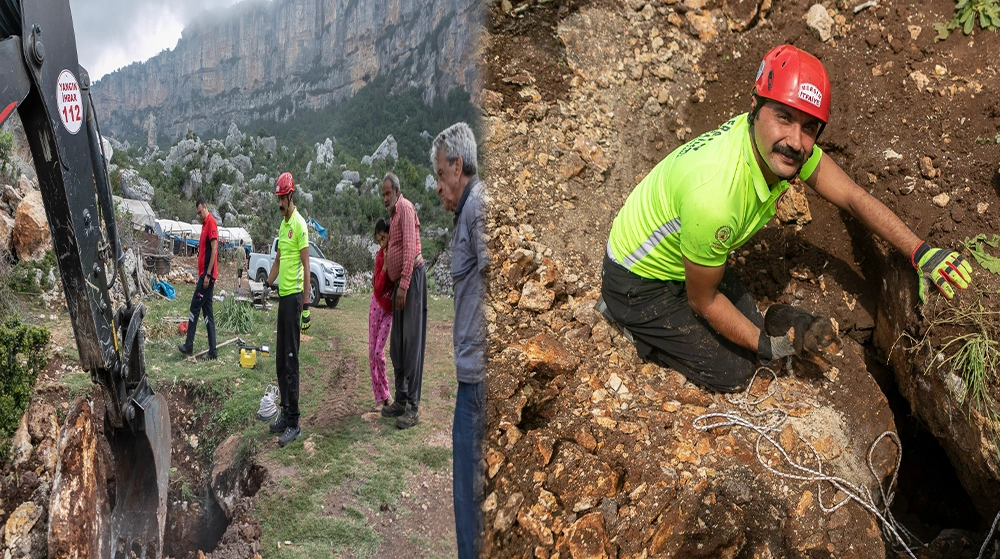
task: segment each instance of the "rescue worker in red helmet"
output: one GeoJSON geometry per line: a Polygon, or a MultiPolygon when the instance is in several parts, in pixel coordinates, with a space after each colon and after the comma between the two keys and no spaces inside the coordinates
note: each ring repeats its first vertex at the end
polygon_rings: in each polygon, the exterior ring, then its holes
{"type": "Polygon", "coordinates": [[[613,222],[603,266],[602,293],[596,308],[631,340],[642,358],[679,371],[692,381],[711,390],[729,392],[743,389],[760,363],[794,354],[789,334],[771,337],[763,332],[763,317],[749,293],[725,264],[728,254],[744,244],[776,214],[776,203],[796,175],[825,199],[853,216],[911,260],[919,275],[919,297],[924,302],[927,288],[932,283],[950,300],[956,287],[967,288],[971,279],[971,265],[955,252],[930,247],[913,233],[894,213],[856,184],[816,143],[830,116],[831,99],[830,82],[821,61],[792,45],[782,45],[767,52],[755,78],[750,110],[677,148],[656,166],[634,189],[613,222]]]}
{"type": "Polygon", "coordinates": [[[264,286],[278,289],[279,298],[276,347],[276,370],[281,403],[281,411],[277,419],[269,425],[272,433],[279,434],[279,445],[283,447],[301,436],[299,424],[299,361],[300,331],[309,329],[310,311],[308,306],[310,285],[309,242],[306,223],[296,209],[293,198],[295,187],[292,175],[286,171],[277,178],[275,185],[275,191],[283,219],[279,227],[275,257],[264,286]]]}

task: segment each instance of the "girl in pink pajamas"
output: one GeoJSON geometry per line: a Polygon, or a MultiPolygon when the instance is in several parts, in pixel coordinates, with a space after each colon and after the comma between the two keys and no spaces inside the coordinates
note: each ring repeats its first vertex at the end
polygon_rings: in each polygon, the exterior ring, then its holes
{"type": "Polygon", "coordinates": [[[369,357],[373,390],[376,401],[387,407],[390,403],[389,387],[387,382],[384,349],[390,333],[392,321],[392,304],[391,295],[393,286],[389,279],[384,265],[386,248],[389,236],[389,223],[380,217],[375,225],[375,239],[380,246],[375,258],[375,269],[373,279],[373,294],[371,299],[369,317],[369,357]]]}

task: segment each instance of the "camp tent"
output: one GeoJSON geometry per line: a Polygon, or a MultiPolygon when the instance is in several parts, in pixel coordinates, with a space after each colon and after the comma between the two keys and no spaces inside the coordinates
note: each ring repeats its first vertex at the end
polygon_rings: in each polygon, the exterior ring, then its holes
{"type": "Polygon", "coordinates": [[[147,202],[113,196],[114,201],[117,211],[128,214],[132,225],[133,229],[142,230],[148,228],[153,229],[156,219],[156,215],[147,202]]]}

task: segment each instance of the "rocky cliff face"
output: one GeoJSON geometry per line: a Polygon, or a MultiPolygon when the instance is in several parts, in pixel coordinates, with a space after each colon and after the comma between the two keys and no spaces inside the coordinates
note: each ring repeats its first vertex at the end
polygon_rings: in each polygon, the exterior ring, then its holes
{"type": "Polygon", "coordinates": [[[186,29],[174,50],[165,51],[144,63],[136,63],[108,75],[96,83],[93,90],[103,128],[113,135],[138,135],[152,114],[160,134],[173,139],[190,127],[197,132],[224,130],[232,121],[242,125],[260,119],[284,119],[298,110],[320,108],[336,100],[350,96],[377,75],[392,74],[398,87],[420,87],[427,102],[457,86],[477,93],[476,31],[481,28],[482,7],[473,0],[274,0],[247,0],[227,10],[211,13],[186,29]]]}

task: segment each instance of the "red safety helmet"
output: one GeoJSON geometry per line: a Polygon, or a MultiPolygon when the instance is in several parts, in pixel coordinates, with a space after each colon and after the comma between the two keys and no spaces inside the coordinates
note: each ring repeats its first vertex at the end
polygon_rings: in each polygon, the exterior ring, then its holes
{"type": "Polygon", "coordinates": [[[764,57],[755,80],[754,93],[760,97],[779,102],[802,111],[821,120],[824,124],[828,123],[831,103],[830,82],[825,68],[817,58],[791,45],[780,45],[767,53],[764,57]]]}
{"type": "Polygon", "coordinates": [[[295,188],[293,177],[290,172],[283,172],[278,178],[275,185],[275,195],[280,196],[286,195],[294,192],[295,188]]]}

